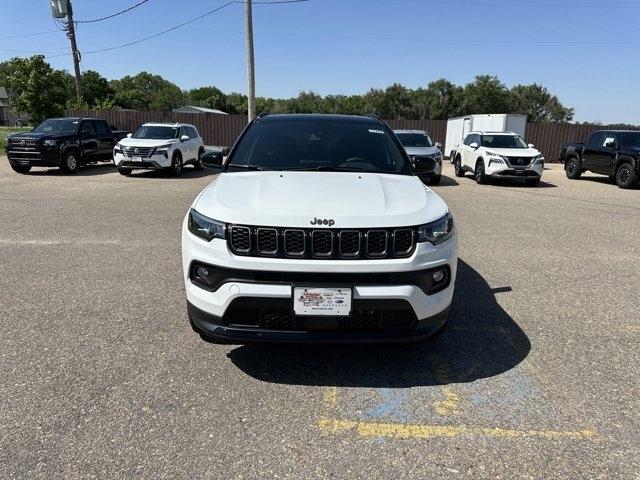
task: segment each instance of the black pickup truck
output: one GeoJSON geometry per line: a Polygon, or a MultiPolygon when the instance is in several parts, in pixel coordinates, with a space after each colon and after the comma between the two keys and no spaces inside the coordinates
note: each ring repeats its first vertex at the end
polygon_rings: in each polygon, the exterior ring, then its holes
{"type": "Polygon", "coordinates": [[[571,179],[578,179],[584,171],[606,175],[621,188],[630,188],[635,185],[640,177],[640,131],[618,130],[600,130],[590,134],[585,143],[575,143],[563,145],[560,155],[567,177],[571,179]]]}
{"type": "Polygon", "coordinates": [[[53,118],[46,120],[32,131],[12,135],[7,138],[6,153],[12,169],[17,173],[26,174],[35,166],[56,167],[67,173],[76,173],[82,164],[112,161],[114,146],[118,141],[126,136],[127,132],[116,130],[104,120],[91,118],[53,118]]]}

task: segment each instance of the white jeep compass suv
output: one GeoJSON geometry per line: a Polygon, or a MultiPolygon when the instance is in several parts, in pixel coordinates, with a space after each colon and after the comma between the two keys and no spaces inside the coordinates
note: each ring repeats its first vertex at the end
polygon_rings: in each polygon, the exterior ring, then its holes
{"type": "Polygon", "coordinates": [[[206,340],[217,342],[289,341],[308,342],[367,342],[421,339],[443,330],[449,316],[457,268],[457,240],[452,217],[445,203],[415,176],[408,156],[387,124],[375,118],[333,115],[269,115],[255,118],[239,136],[217,178],[197,196],[183,222],[182,255],[189,318],[193,329],[206,340]]]}
{"type": "Polygon", "coordinates": [[[516,178],[525,179],[526,185],[537,186],[544,171],[544,156],[531,144],[527,145],[520,136],[512,132],[472,132],[466,136],[464,142],[457,147],[454,163],[456,176],[461,177],[467,172],[472,172],[477,183],[482,184],[487,183],[490,178],[516,178]]]}
{"type": "Polygon", "coordinates": [[[204,142],[194,125],[175,123],[145,123],[137,131],[123,139],[115,146],[113,153],[114,163],[122,175],[130,175],[134,169],[160,170],[167,169],[175,176],[181,175],[185,165],[192,164],[197,171],[203,168],[201,158],[204,152],[204,142]]]}

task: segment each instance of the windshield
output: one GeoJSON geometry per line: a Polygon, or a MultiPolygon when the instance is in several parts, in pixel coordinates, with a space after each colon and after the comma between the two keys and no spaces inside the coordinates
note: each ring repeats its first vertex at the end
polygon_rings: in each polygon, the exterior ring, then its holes
{"type": "Polygon", "coordinates": [[[482,147],[501,148],[517,148],[521,149],[524,148],[528,148],[528,146],[519,136],[515,135],[482,135],[482,147]]]}
{"type": "Polygon", "coordinates": [[[132,138],[143,139],[166,140],[173,139],[177,138],[179,127],[167,126],[156,126],[142,125],[132,136],[132,138]]]}
{"type": "Polygon", "coordinates": [[[433,145],[431,138],[425,133],[396,133],[396,135],[404,147],[432,147],[433,145]]]}
{"type": "Polygon", "coordinates": [[[618,138],[620,146],[627,146],[640,147],[640,132],[624,132],[618,134],[618,138]]]}
{"type": "Polygon", "coordinates": [[[231,156],[227,168],[234,171],[241,169],[270,170],[312,170],[355,171],[411,175],[411,169],[398,145],[392,138],[388,129],[378,123],[327,119],[271,119],[255,123],[248,129],[231,156]]]}
{"type": "Polygon", "coordinates": [[[47,119],[32,131],[35,133],[66,134],[75,133],[77,129],[79,121],[76,119],[47,119]]]}

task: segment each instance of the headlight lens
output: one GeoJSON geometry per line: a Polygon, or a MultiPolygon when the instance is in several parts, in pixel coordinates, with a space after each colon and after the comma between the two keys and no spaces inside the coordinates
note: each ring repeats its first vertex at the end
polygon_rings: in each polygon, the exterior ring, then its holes
{"type": "Polygon", "coordinates": [[[57,140],[53,139],[47,139],[43,140],[43,145],[46,146],[56,146],[57,144],[57,140]]]}
{"type": "Polygon", "coordinates": [[[114,153],[122,153],[122,146],[120,144],[116,144],[114,148],[114,153]]]}
{"type": "Polygon", "coordinates": [[[188,228],[191,233],[207,241],[210,241],[215,238],[226,239],[226,224],[206,217],[193,209],[191,209],[189,213],[188,222],[188,228]]]}
{"type": "Polygon", "coordinates": [[[436,221],[423,225],[418,228],[418,242],[429,242],[436,245],[445,241],[453,235],[454,227],[453,217],[449,212],[445,216],[436,221]]]}
{"type": "Polygon", "coordinates": [[[532,163],[535,164],[544,164],[544,159],[543,155],[539,155],[535,157],[534,158],[532,163]]]}

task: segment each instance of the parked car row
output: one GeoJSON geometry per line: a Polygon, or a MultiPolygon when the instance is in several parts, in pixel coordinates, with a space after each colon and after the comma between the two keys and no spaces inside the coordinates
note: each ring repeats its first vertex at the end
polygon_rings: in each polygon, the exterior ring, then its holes
{"type": "Polygon", "coordinates": [[[203,139],[193,125],[186,124],[146,123],[133,133],[122,131],[100,119],[90,118],[55,118],[46,120],[32,131],[12,135],[7,138],[6,153],[12,169],[18,173],[26,174],[34,167],[59,167],[62,171],[72,174],[77,172],[82,165],[104,162],[113,163],[121,174],[128,175],[134,170],[139,169],[167,170],[177,176],[181,174],[184,166],[191,164],[197,170],[202,169],[202,157],[205,152],[203,139]]]}

